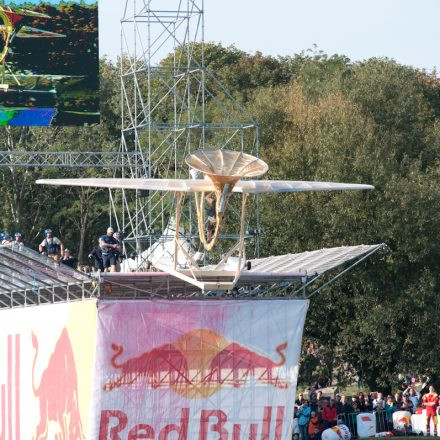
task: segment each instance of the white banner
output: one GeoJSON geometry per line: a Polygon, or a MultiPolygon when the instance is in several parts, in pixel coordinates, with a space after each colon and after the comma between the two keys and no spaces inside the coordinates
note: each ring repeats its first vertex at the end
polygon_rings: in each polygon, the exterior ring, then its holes
{"type": "Polygon", "coordinates": [[[288,440],[288,431],[292,417],[303,328],[308,304],[307,300],[201,301],[179,301],[105,301],[99,303],[94,397],[95,427],[90,434],[90,439],[115,440],[155,439],[162,440],[288,440]]]}

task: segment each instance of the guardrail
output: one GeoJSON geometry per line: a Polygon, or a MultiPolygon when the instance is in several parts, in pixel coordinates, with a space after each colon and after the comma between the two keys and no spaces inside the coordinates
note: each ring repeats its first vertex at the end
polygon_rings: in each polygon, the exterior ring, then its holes
{"type": "Polygon", "coordinates": [[[338,414],[337,419],[337,423],[346,425],[349,429],[352,434],[352,438],[358,438],[357,423],[356,419],[358,414],[367,412],[375,415],[376,421],[376,433],[383,432],[392,429],[392,421],[390,425],[387,420],[386,410],[380,411],[365,411],[353,413],[343,414],[338,414]]]}

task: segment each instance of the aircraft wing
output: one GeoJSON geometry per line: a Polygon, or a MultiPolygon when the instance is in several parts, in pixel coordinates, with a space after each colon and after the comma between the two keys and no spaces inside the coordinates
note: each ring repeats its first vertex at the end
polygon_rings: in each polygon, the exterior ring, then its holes
{"type": "MultiPolygon", "coordinates": [[[[37,180],[37,184],[69,186],[97,187],[113,189],[127,189],[169,191],[176,192],[209,192],[215,189],[213,183],[207,179],[157,179],[103,178],[80,178],[76,179],[45,179],[37,180]]],[[[327,182],[300,181],[248,180],[249,181],[242,180],[237,182],[232,192],[251,193],[296,192],[315,191],[344,190],[359,190],[374,189],[373,185],[327,182]]]]}
{"type": "Polygon", "coordinates": [[[215,189],[213,184],[210,180],[200,179],[196,180],[188,179],[141,179],[119,178],[79,178],[77,179],[41,179],[36,181],[37,184],[57,185],[66,186],[72,186],[95,187],[114,189],[156,190],[161,191],[184,192],[209,192],[215,189]]]}
{"type": "Polygon", "coordinates": [[[233,192],[258,193],[267,193],[294,192],[317,191],[342,190],[359,190],[374,189],[373,185],[344,183],[328,182],[302,181],[262,180],[240,180],[235,186],[233,192]]]}

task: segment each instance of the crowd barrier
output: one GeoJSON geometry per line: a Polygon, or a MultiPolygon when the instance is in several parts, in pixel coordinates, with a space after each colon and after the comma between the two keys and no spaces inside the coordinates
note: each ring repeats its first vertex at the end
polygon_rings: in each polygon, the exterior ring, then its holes
{"type": "Polygon", "coordinates": [[[386,411],[382,411],[349,413],[350,414],[339,414],[337,417],[337,423],[346,425],[349,428],[353,438],[363,437],[369,437],[377,433],[387,431],[392,429],[392,424],[388,423],[386,415],[386,411]]]}
{"type": "MultiPolygon", "coordinates": [[[[352,434],[353,438],[362,438],[371,437],[378,433],[389,431],[394,428],[403,432],[408,431],[412,433],[427,435],[426,416],[425,409],[419,414],[412,414],[408,411],[398,411],[393,414],[393,420],[388,422],[385,410],[380,411],[366,412],[343,414],[337,415],[337,423],[346,425],[352,434]]],[[[440,429],[435,429],[433,420],[431,419],[429,433],[431,436],[435,435],[440,437],[440,429]]],[[[440,425],[440,417],[438,414],[435,421],[440,425]]]]}

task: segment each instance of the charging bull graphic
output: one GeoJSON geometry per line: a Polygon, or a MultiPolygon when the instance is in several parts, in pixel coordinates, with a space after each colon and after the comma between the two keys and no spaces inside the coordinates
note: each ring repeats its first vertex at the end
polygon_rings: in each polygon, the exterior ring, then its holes
{"type": "Polygon", "coordinates": [[[57,342],[48,364],[41,377],[39,387],[36,388],[34,380],[35,367],[38,355],[38,340],[32,333],[32,342],[35,349],[35,355],[32,372],[32,383],[34,395],[39,399],[40,415],[40,421],[33,440],[46,440],[51,437],[60,440],[85,440],[78,404],[78,388],[77,375],[72,346],[66,329],[64,328],[57,342]]]}
{"type": "Polygon", "coordinates": [[[279,376],[281,371],[279,367],[283,366],[286,361],[284,352],[287,347],[287,343],[280,344],[275,350],[280,360],[273,360],[237,343],[228,341],[225,337],[214,331],[206,329],[197,329],[184,334],[171,344],[166,344],[121,362],[117,361],[124,351],[123,347],[114,343],[110,346],[115,353],[111,359],[111,366],[121,372],[116,378],[105,383],[104,390],[109,391],[125,386],[139,386],[140,382],[155,389],[160,388],[170,388],[179,395],[188,398],[205,398],[213,395],[223,387],[239,387],[244,386],[250,377],[254,377],[260,384],[269,385],[282,389],[288,389],[288,383],[279,376]]]}

